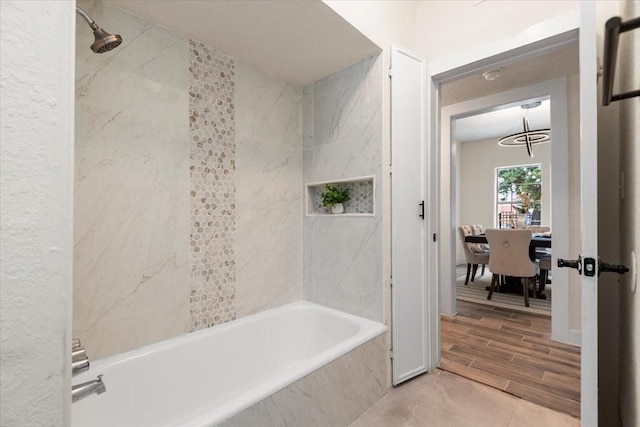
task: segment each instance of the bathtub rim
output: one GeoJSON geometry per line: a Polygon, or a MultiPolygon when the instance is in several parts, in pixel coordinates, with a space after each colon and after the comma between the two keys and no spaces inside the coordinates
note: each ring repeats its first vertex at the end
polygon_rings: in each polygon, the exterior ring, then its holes
{"type": "Polygon", "coordinates": [[[312,309],[327,312],[334,316],[356,323],[359,329],[356,334],[328,348],[268,380],[225,401],[223,405],[209,409],[204,409],[200,415],[187,414],[168,424],[167,427],[181,426],[188,427],[201,427],[215,425],[233,416],[301,379],[342,356],[388,331],[387,325],[368,319],[338,310],[304,300],[300,300],[239,318],[233,321],[178,336],[126,352],[110,356],[92,362],[91,371],[95,374],[96,370],[114,367],[126,362],[140,358],[154,352],[182,345],[210,334],[218,333],[240,327],[245,323],[268,316],[274,312],[289,309],[299,310],[304,309],[312,309]]]}

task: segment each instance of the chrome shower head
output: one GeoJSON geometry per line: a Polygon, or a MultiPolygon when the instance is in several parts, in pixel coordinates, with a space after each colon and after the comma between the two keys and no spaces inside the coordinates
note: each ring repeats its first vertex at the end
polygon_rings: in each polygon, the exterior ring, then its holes
{"type": "Polygon", "coordinates": [[[97,25],[83,9],[76,7],[76,12],[84,18],[94,32],[95,42],[91,45],[91,49],[96,53],[103,53],[111,50],[119,46],[122,42],[122,37],[117,34],[112,34],[108,33],[99,27],[97,25]]]}

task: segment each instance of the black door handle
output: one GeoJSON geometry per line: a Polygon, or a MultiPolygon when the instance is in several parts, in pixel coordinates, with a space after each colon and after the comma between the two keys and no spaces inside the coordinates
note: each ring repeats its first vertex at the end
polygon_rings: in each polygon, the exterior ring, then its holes
{"type": "Polygon", "coordinates": [[[419,213],[420,218],[424,220],[425,216],[424,210],[425,204],[425,202],[423,201],[419,204],[420,208],[420,215],[419,213]]]}
{"type": "MultiPolygon", "coordinates": [[[[558,267],[574,268],[577,269],[580,274],[582,274],[583,262],[584,260],[585,276],[595,276],[595,268],[596,262],[594,258],[583,258],[580,257],[576,260],[570,260],[558,259],[557,263],[558,267]]],[[[597,266],[597,272],[599,277],[602,272],[611,272],[620,274],[624,274],[630,270],[624,265],[616,265],[602,262],[598,259],[597,266]]]]}
{"type": "Polygon", "coordinates": [[[583,273],[582,272],[582,258],[580,257],[576,260],[570,260],[558,259],[557,262],[557,266],[560,268],[572,268],[577,269],[579,274],[583,273]]]}
{"type": "Polygon", "coordinates": [[[623,265],[615,265],[602,262],[599,261],[598,266],[598,276],[603,272],[612,272],[620,274],[624,274],[627,272],[629,272],[629,268],[623,265]]]}

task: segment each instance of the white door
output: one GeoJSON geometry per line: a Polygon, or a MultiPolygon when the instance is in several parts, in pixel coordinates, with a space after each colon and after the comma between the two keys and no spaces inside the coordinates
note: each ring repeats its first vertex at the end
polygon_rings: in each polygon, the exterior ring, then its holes
{"type": "Polygon", "coordinates": [[[429,367],[429,330],[427,324],[426,249],[426,214],[427,210],[425,192],[426,179],[425,172],[425,122],[426,118],[425,91],[426,74],[424,60],[408,51],[394,45],[392,49],[391,66],[391,101],[392,157],[391,162],[392,204],[392,355],[393,385],[398,384],[426,371],[429,367]]]}
{"type": "MultiPolygon", "coordinates": [[[[597,238],[598,222],[597,209],[598,205],[597,192],[598,185],[597,174],[597,62],[595,2],[581,2],[580,42],[580,91],[581,177],[581,229],[582,239],[581,256],[585,259],[598,260],[598,243],[597,238]]],[[[586,427],[598,426],[598,276],[587,271],[589,267],[583,265],[582,284],[581,327],[581,426],[586,427]]]]}

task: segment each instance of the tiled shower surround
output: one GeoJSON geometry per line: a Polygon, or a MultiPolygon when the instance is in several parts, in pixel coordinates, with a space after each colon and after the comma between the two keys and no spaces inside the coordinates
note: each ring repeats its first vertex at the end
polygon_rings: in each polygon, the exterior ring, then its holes
{"type": "Polygon", "coordinates": [[[76,146],[75,155],[73,336],[81,339],[92,360],[120,353],[298,300],[305,299],[380,321],[382,310],[381,253],[381,186],[376,184],[374,198],[358,196],[372,191],[353,187],[353,209],[376,214],[349,218],[304,218],[305,184],[373,175],[381,183],[381,60],[372,57],[304,88],[257,70],[244,62],[97,0],[79,0],[77,4],[105,27],[121,33],[125,41],[119,48],[99,56],[90,51],[91,36],[84,24],[76,27],[76,146]]]}
{"type": "Polygon", "coordinates": [[[305,87],[303,103],[304,132],[303,173],[305,183],[332,182],[370,176],[375,176],[375,189],[362,189],[373,193],[373,216],[311,215],[304,217],[304,295],[307,300],[377,321],[383,321],[382,296],[382,185],[382,113],[381,109],[382,89],[382,58],[371,57],[305,87]]]}
{"type": "Polygon", "coordinates": [[[191,330],[196,330],[235,319],[236,314],[235,303],[235,222],[236,210],[235,157],[234,59],[192,40],[189,43],[190,98],[189,107],[190,139],[191,225],[190,241],[191,255],[191,277],[190,308],[191,330]]]}
{"type": "Polygon", "coordinates": [[[76,172],[75,195],[73,336],[81,339],[92,359],[127,351],[302,298],[301,137],[300,120],[301,88],[240,63],[237,59],[100,1],[81,0],[77,3],[104,27],[117,29],[126,41],[117,49],[99,56],[87,49],[91,34],[83,24],[77,26],[76,67],[76,172]]]}

